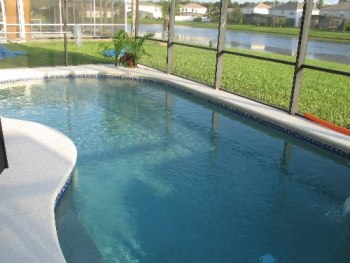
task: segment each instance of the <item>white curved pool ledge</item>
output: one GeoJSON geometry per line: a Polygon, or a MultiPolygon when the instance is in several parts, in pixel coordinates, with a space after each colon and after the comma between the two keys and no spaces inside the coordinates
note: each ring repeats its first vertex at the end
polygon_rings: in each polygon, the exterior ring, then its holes
{"type": "Polygon", "coordinates": [[[58,131],[43,125],[31,122],[6,118],[2,118],[2,123],[9,165],[0,176],[0,262],[65,262],[56,233],[54,210],[56,199],[72,172],[76,163],[77,151],[71,140],[58,131]]]}

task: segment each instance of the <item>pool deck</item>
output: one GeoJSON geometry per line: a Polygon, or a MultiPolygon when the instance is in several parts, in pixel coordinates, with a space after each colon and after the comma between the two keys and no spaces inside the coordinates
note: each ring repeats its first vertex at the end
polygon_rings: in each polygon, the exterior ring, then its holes
{"type": "MultiPolygon", "coordinates": [[[[59,245],[55,226],[54,207],[56,198],[71,173],[76,161],[76,149],[72,142],[62,134],[50,128],[34,123],[3,118],[3,127],[10,168],[4,171],[0,176],[0,262],[65,262],[59,245]]],[[[212,89],[211,87],[142,66],[136,69],[116,68],[112,65],[83,65],[81,66],[12,69],[0,70],[0,87],[20,85],[22,81],[34,81],[65,76],[92,76],[102,75],[153,80],[188,90],[197,95],[228,106],[250,114],[259,118],[325,143],[350,154],[350,137],[321,126],[301,117],[289,115],[285,112],[257,102],[219,90],[212,89]]]]}
{"type": "Polygon", "coordinates": [[[76,149],[71,140],[61,133],[53,129],[37,123],[6,118],[2,118],[2,123],[7,153],[9,168],[4,170],[0,177],[0,262],[65,262],[56,233],[54,208],[56,199],[72,172],[75,165],[77,154],[76,149]]]}

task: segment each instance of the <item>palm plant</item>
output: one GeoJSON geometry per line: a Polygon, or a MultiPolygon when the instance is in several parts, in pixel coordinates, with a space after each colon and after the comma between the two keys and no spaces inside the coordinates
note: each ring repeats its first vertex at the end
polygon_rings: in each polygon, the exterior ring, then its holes
{"type": "Polygon", "coordinates": [[[114,46],[114,50],[109,49],[104,51],[103,54],[108,57],[113,57],[115,61],[115,65],[121,64],[121,65],[129,67],[136,67],[139,61],[143,55],[149,55],[145,50],[143,46],[144,42],[155,34],[150,33],[146,33],[141,37],[135,38],[131,37],[128,33],[123,30],[121,30],[115,34],[112,39],[114,46]]]}

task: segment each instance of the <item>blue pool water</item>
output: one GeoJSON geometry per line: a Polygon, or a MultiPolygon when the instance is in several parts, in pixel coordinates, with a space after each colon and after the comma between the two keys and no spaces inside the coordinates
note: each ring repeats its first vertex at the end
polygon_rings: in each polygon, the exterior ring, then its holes
{"type": "Polygon", "coordinates": [[[276,259],[280,262],[350,262],[350,222],[343,214],[343,204],[350,195],[350,160],[332,154],[307,144],[217,107],[184,95],[171,89],[148,83],[109,79],[60,79],[23,86],[0,89],[1,114],[5,116],[36,121],[59,129],[71,138],[78,148],[77,170],[72,183],[56,210],[57,233],[67,262],[259,262],[276,259]]]}

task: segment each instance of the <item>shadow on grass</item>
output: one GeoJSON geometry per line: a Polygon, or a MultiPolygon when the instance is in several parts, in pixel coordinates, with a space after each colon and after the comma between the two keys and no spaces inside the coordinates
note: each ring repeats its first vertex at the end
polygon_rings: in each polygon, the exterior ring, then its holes
{"type": "MultiPolygon", "coordinates": [[[[12,44],[6,44],[6,46],[9,50],[26,52],[27,54],[20,56],[7,58],[0,62],[0,68],[15,68],[30,67],[28,68],[47,66],[60,66],[64,65],[64,56],[63,43],[59,42],[54,43],[39,43],[43,45],[47,44],[47,47],[39,46],[29,46],[29,45],[10,43],[12,44]]],[[[91,64],[110,63],[112,61],[97,54],[98,45],[88,45],[80,50],[77,47],[71,48],[73,46],[70,42],[68,49],[68,64],[70,65],[91,64]],[[92,48],[90,50],[89,46],[92,48]]]]}

